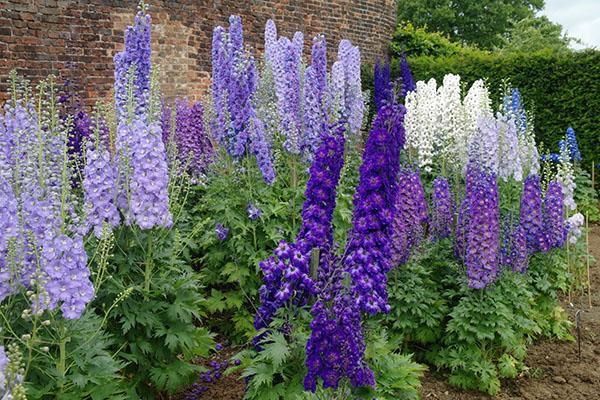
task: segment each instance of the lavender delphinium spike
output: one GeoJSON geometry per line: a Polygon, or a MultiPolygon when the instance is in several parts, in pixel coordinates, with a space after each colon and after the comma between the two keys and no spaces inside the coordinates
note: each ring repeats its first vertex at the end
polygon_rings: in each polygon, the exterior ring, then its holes
{"type": "Polygon", "coordinates": [[[228,106],[228,90],[230,83],[231,60],[228,52],[226,30],[222,27],[218,26],[213,30],[212,47],[212,89],[213,103],[215,115],[211,122],[211,131],[218,143],[225,148],[227,148],[226,137],[228,134],[228,123],[229,119],[228,106]]]}
{"type": "Polygon", "coordinates": [[[530,175],[525,179],[520,210],[520,222],[525,231],[528,251],[531,254],[537,252],[546,252],[548,249],[548,239],[544,230],[542,212],[542,202],[540,182],[539,176],[535,175],[530,175]]]}
{"type": "Polygon", "coordinates": [[[255,155],[257,163],[264,180],[267,184],[271,185],[275,182],[276,176],[275,170],[273,164],[272,156],[270,146],[266,138],[265,127],[263,123],[258,117],[254,116],[251,123],[249,141],[250,139],[250,146],[251,152],[255,155]]]}
{"type": "Polygon", "coordinates": [[[327,126],[327,115],[323,106],[322,97],[324,88],[321,87],[315,71],[311,65],[305,70],[304,105],[304,134],[302,138],[302,144],[301,148],[303,154],[307,159],[311,159],[313,154],[319,143],[319,138],[324,126],[327,126]]]}
{"type": "Polygon", "coordinates": [[[86,154],[86,163],[83,173],[83,184],[86,220],[86,225],[93,230],[96,237],[101,238],[103,233],[103,227],[105,224],[112,228],[116,227],[120,222],[120,218],[118,210],[116,206],[117,192],[117,180],[118,174],[115,163],[106,147],[105,148],[99,139],[96,143],[90,142],[87,147],[86,154]]]}
{"type": "Polygon", "coordinates": [[[313,41],[311,57],[311,66],[314,72],[315,77],[318,84],[317,86],[320,90],[318,98],[321,105],[323,105],[327,87],[327,46],[325,38],[323,35],[318,35],[314,37],[313,41]]]}
{"type": "Polygon", "coordinates": [[[500,246],[500,234],[498,189],[495,175],[486,173],[478,170],[473,176],[472,185],[468,190],[469,202],[469,217],[466,238],[466,248],[465,261],[469,287],[476,289],[482,289],[494,282],[499,272],[500,246]]]}
{"type": "Polygon", "coordinates": [[[350,128],[350,133],[355,134],[361,130],[364,110],[364,103],[361,84],[361,73],[360,68],[361,62],[360,51],[357,47],[352,45],[350,41],[344,39],[340,41],[338,52],[338,61],[341,61],[344,69],[344,77],[345,81],[344,92],[344,116],[347,120],[350,128]]]}
{"type": "Polygon", "coordinates": [[[544,230],[547,235],[549,248],[558,248],[563,246],[566,238],[566,230],[564,220],[563,200],[562,185],[556,181],[551,181],[546,192],[543,203],[543,216],[544,230]]]}
{"type": "Polygon", "coordinates": [[[405,111],[402,105],[389,105],[381,108],[375,120],[365,147],[362,164],[360,168],[359,182],[354,199],[353,226],[349,236],[344,264],[352,279],[351,287],[352,295],[356,300],[361,310],[372,314],[389,311],[390,307],[387,303],[387,272],[392,268],[388,257],[392,222],[396,195],[396,177],[399,167],[399,153],[404,141],[403,119],[405,111]]]}
{"type": "MultiPolygon", "coordinates": [[[[196,102],[191,106],[184,100],[178,100],[176,103],[176,115],[175,120],[176,124],[175,133],[175,140],[177,147],[177,151],[179,158],[194,176],[202,173],[208,162],[212,151],[212,146],[203,129],[203,108],[201,102],[196,102]]],[[[163,129],[163,139],[164,137],[164,127],[163,129]]]]}
{"type": "Polygon", "coordinates": [[[272,19],[268,19],[265,26],[264,38],[265,56],[265,60],[272,65],[276,56],[277,48],[277,42],[278,38],[276,24],[272,19]]]}
{"type": "Polygon", "coordinates": [[[512,230],[507,231],[507,236],[504,241],[502,251],[502,255],[501,264],[510,268],[513,272],[522,273],[526,273],[528,266],[528,256],[526,236],[524,228],[521,224],[517,223],[512,230]]]}
{"type": "Polygon", "coordinates": [[[14,276],[16,271],[11,271],[10,264],[12,260],[8,260],[9,243],[18,238],[18,204],[13,189],[6,178],[0,176],[0,232],[3,232],[0,236],[0,301],[3,301],[7,296],[13,292],[13,288],[14,282],[18,281],[19,276],[14,276]]]}
{"type": "Polygon", "coordinates": [[[117,118],[119,122],[127,118],[129,97],[127,89],[130,70],[134,69],[133,83],[134,87],[135,111],[136,116],[144,118],[147,111],[150,93],[150,64],[151,48],[150,44],[151,38],[151,17],[143,11],[139,11],[136,15],[133,26],[126,27],[125,36],[125,50],[115,55],[115,98],[117,118]]]}
{"type": "Polygon", "coordinates": [[[454,209],[450,187],[447,179],[443,177],[437,177],[433,182],[433,202],[431,224],[431,234],[434,240],[436,241],[450,237],[452,233],[452,229],[454,209]]]}

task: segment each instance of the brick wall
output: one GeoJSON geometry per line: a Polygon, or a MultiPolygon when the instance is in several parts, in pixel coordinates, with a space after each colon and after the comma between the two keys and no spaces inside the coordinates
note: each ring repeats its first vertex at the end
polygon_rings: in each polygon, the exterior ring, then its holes
{"type": "MultiPolygon", "coordinates": [[[[200,99],[209,83],[211,37],[213,26],[227,24],[228,15],[237,14],[242,16],[246,43],[262,51],[264,24],[269,17],[275,20],[280,34],[290,36],[298,29],[304,33],[308,51],[311,38],[318,33],[325,33],[328,43],[330,57],[334,56],[340,38],[347,38],[360,47],[364,61],[370,61],[384,53],[395,24],[395,0],[288,0],[282,1],[250,0],[178,0],[172,1],[151,0],[149,11],[153,20],[152,45],[154,65],[160,65],[162,89],[167,98],[186,96],[192,99],[200,99]]],[[[63,79],[69,78],[76,82],[88,105],[111,95],[113,75],[113,55],[123,49],[123,29],[133,21],[137,1],[103,0],[0,0],[0,102],[6,98],[8,72],[13,69],[34,82],[52,73],[63,79]]]]}

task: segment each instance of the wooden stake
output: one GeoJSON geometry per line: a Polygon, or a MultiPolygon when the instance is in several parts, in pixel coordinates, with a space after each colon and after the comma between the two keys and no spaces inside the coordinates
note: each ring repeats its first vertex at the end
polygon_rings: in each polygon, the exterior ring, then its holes
{"type": "Polygon", "coordinates": [[[591,310],[592,306],[591,290],[590,267],[590,262],[589,239],[589,212],[590,211],[586,212],[586,259],[587,275],[588,295],[588,299],[589,307],[591,310]]]}
{"type": "MultiPolygon", "coordinates": [[[[568,240],[567,239],[566,248],[567,264],[568,274],[571,275],[570,261],[569,244],[568,240]]],[[[568,299],[569,305],[572,305],[572,295],[571,297],[572,282],[569,282],[568,293],[568,299]]]]}

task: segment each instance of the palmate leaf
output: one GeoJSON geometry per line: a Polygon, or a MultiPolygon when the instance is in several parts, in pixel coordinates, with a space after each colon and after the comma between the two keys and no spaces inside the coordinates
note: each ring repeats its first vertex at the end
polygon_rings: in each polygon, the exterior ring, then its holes
{"type": "Polygon", "coordinates": [[[287,359],[290,354],[290,350],[287,342],[284,336],[281,332],[273,332],[261,345],[263,348],[259,357],[263,360],[270,362],[277,371],[281,366],[287,359]]]}
{"type": "Polygon", "coordinates": [[[241,376],[244,378],[251,378],[250,385],[255,388],[255,390],[263,386],[271,386],[274,378],[275,371],[272,365],[268,363],[262,362],[257,362],[245,369],[241,376]]]}

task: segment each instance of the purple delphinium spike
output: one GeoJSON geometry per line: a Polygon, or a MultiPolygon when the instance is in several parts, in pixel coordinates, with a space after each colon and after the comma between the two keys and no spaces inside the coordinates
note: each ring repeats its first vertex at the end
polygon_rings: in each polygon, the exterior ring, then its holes
{"type": "Polygon", "coordinates": [[[391,73],[389,60],[379,61],[374,64],[374,100],[377,111],[385,104],[386,104],[391,100],[392,92],[391,73]]]}
{"type": "Polygon", "coordinates": [[[558,248],[563,246],[566,238],[566,231],[564,219],[563,200],[562,185],[556,181],[551,181],[546,192],[543,203],[543,209],[544,229],[547,235],[549,248],[558,248]]]}
{"type": "Polygon", "coordinates": [[[420,179],[418,170],[410,168],[402,168],[398,176],[397,193],[395,201],[395,209],[392,227],[390,259],[393,267],[407,262],[411,252],[420,243],[423,238],[425,229],[424,224],[428,219],[426,202],[422,185],[420,179]]]}
{"type": "Polygon", "coordinates": [[[387,303],[387,273],[391,267],[389,256],[390,240],[397,188],[396,179],[399,167],[399,153],[404,141],[403,119],[405,111],[402,105],[390,105],[382,107],[379,111],[367,140],[360,169],[359,182],[354,199],[353,226],[349,236],[344,264],[352,279],[351,287],[352,295],[356,300],[361,310],[372,314],[389,311],[390,307],[387,303]]]}
{"type": "Polygon", "coordinates": [[[469,217],[466,238],[466,250],[465,261],[469,287],[476,289],[483,289],[494,282],[499,272],[500,246],[500,234],[498,189],[495,175],[478,170],[473,176],[472,182],[468,184],[467,192],[469,197],[469,217]]]}
{"type": "MultiPolygon", "coordinates": [[[[7,296],[13,292],[13,283],[18,281],[19,276],[14,276],[17,271],[11,271],[10,262],[7,258],[8,256],[9,242],[18,238],[18,204],[13,189],[5,177],[0,176],[0,232],[3,232],[0,236],[0,301],[3,301],[7,296]]],[[[0,166],[3,164],[0,161],[0,166]]]]}
{"type": "Polygon", "coordinates": [[[282,307],[295,293],[295,300],[297,304],[304,304],[309,294],[314,293],[314,285],[310,277],[309,265],[312,248],[320,248],[322,256],[326,256],[333,239],[332,221],[336,198],[336,190],[344,158],[344,127],[342,125],[324,131],[321,143],[315,154],[310,170],[310,177],[307,183],[302,215],[303,219],[301,228],[295,243],[290,244],[282,241],[275,251],[275,255],[260,263],[264,278],[264,283],[259,291],[261,303],[255,319],[254,326],[258,329],[268,326],[277,310],[282,307]]]}
{"type": "Polygon", "coordinates": [[[537,252],[546,252],[549,248],[547,233],[544,229],[542,211],[542,202],[540,182],[539,176],[535,175],[530,175],[525,179],[520,210],[520,222],[525,231],[528,251],[531,254],[537,252]]]}
{"type": "Polygon", "coordinates": [[[316,73],[312,66],[309,66],[305,72],[304,103],[304,134],[302,137],[301,151],[307,159],[311,159],[314,152],[319,144],[319,140],[323,127],[327,125],[327,115],[323,105],[322,99],[324,88],[320,86],[316,73]]]}
{"type": "Polygon", "coordinates": [[[528,255],[526,237],[524,228],[520,224],[516,224],[512,230],[508,230],[503,244],[502,253],[501,264],[510,268],[513,272],[522,273],[526,273],[528,266],[528,255]]]}
{"type": "Polygon", "coordinates": [[[468,154],[469,152],[469,162],[476,164],[478,168],[482,169],[487,173],[497,174],[499,163],[498,153],[499,139],[499,131],[500,127],[496,120],[493,116],[481,116],[477,122],[477,131],[473,136],[469,145],[468,154]]]}
{"type": "Polygon", "coordinates": [[[437,177],[433,182],[433,202],[431,224],[431,235],[435,241],[450,237],[452,233],[453,218],[454,210],[450,186],[447,179],[443,177],[437,177]]]}
{"type": "MultiPolygon", "coordinates": [[[[210,159],[212,151],[212,146],[209,139],[205,134],[203,126],[203,108],[200,102],[196,102],[191,106],[184,100],[178,100],[176,103],[176,115],[175,120],[176,124],[175,131],[175,140],[177,147],[177,151],[179,158],[187,167],[193,175],[197,175],[203,172],[210,159]]],[[[164,128],[163,130],[163,139],[164,137],[164,128]]]]}
{"type": "Polygon", "coordinates": [[[126,27],[125,36],[125,50],[116,54],[114,58],[115,66],[115,101],[116,105],[117,121],[120,122],[127,118],[127,113],[128,97],[127,88],[129,77],[129,72],[132,67],[135,69],[133,82],[134,88],[135,114],[139,117],[145,117],[147,111],[150,93],[150,78],[151,36],[151,16],[141,11],[136,14],[133,26],[126,27]]]}
{"type": "Polygon", "coordinates": [[[581,155],[576,137],[575,132],[573,128],[569,127],[566,134],[566,141],[562,139],[559,143],[559,148],[562,152],[563,147],[566,145],[568,146],[568,152],[567,152],[570,156],[570,161],[581,161],[581,155]]]}
{"type": "Polygon", "coordinates": [[[250,150],[255,155],[257,163],[264,180],[267,184],[271,185],[275,182],[276,176],[275,170],[273,164],[272,156],[270,146],[266,138],[265,127],[263,123],[257,116],[252,116],[249,139],[250,141],[250,150]]]}
{"type": "Polygon", "coordinates": [[[272,65],[276,56],[277,48],[277,40],[278,40],[276,24],[272,19],[268,19],[266,23],[265,28],[264,37],[265,57],[266,61],[272,65]]]}
{"type": "Polygon", "coordinates": [[[116,205],[117,193],[117,179],[118,175],[116,165],[107,148],[99,141],[96,143],[90,142],[87,147],[86,154],[86,163],[83,173],[83,184],[86,220],[86,224],[88,228],[92,228],[96,237],[101,238],[103,233],[103,227],[106,223],[110,229],[116,227],[120,222],[120,216],[116,205]]]}
{"type": "Polygon", "coordinates": [[[313,70],[321,92],[319,98],[320,103],[324,103],[324,98],[327,86],[327,46],[325,38],[323,35],[316,35],[313,39],[311,58],[311,66],[313,70]]]}
{"type": "Polygon", "coordinates": [[[222,147],[227,148],[226,137],[228,133],[229,112],[228,111],[228,90],[231,78],[231,61],[227,47],[227,38],[226,31],[223,27],[219,26],[213,30],[212,47],[212,89],[213,103],[215,115],[211,122],[211,131],[217,141],[222,147]]]}
{"type": "Polygon", "coordinates": [[[343,65],[345,83],[344,90],[344,111],[343,116],[347,119],[351,133],[355,134],[361,130],[363,120],[364,104],[361,82],[361,72],[360,68],[361,62],[360,50],[349,41],[345,39],[340,41],[338,49],[338,59],[343,65]]]}
{"type": "Polygon", "coordinates": [[[416,85],[409,65],[407,60],[406,55],[403,50],[401,57],[400,66],[400,72],[402,83],[402,88],[400,94],[400,96],[404,98],[408,92],[416,90],[416,85]]]}

